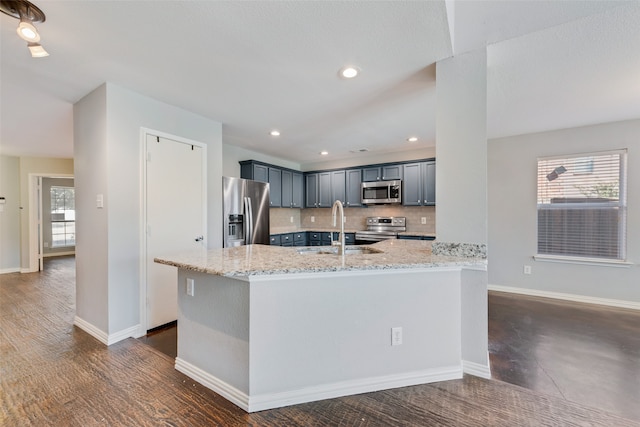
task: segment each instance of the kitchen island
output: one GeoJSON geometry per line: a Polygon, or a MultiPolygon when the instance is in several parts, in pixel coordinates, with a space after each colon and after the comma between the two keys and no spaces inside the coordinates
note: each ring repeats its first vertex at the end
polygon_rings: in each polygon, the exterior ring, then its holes
{"type": "Polygon", "coordinates": [[[178,267],[178,354],[175,368],[249,412],[346,395],[458,378],[465,372],[486,377],[490,376],[487,348],[487,322],[486,257],[483,247],[404,240],[388,240],[367,247],[359,254],[338,255],[317,253],[321,248],[299,248],[256,245],[202,251],[157,258],[156,262],[178,267]]]}

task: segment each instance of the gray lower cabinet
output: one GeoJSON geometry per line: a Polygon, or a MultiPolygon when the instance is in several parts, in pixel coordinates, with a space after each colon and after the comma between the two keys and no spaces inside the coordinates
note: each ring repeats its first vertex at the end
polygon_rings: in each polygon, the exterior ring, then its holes
{"type": "Polygon", "coordinates": [[[294,242],[294,246],[308,246],[308,233],[306,232],[300,232],[298,233],[294,233],[294,237],[293,238],[294,242]]]}
{"type": "Polygon", "coordinates": [[[279,235],[271,235],[270,238],[270,245],[279,246],[281,245],[281,236],[279,235]]]}
{"type": "Polygon", "coordinates": [[[280,236],[281,240],[281,246],[293,246],[294,244],[294,233],[289,233],[285,234],[281,234],[280,236]]]}
{"type": "Polygon", "coordinates": [[[403,173],[404,177],[403,184],[403,195],[402,204],[406,206],[431,206],[435,205],[435,161],[424,162],[405,164],[403,166],[403,173]]]}
{"type": "Polygon", "coordinates": [[[321,233],[319,232],[308,232],[309,247],[310,246],[321,246],[321,233]]]}

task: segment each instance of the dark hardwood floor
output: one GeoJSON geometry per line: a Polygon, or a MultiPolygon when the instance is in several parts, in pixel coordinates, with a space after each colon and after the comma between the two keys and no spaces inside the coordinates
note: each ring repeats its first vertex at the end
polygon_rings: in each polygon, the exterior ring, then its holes
{"type": "Polygon", "coordinates": [[[503,382],[467,376],[459,380],[389,390],[315,402],[248,414],[174,369],[172,358],[139,340],[128,339],[107,347],[72,325],[75,309],[73,257],[48,260],[44,272],[0,275],[0,425],[5,426],[252,426],[579,426],[640,426],[640,423],[597,409],[572,402],[558,395],[541,393],[503,382]]]}
{"type": "Polygon", "coordinates": [[[489,334],[490,358],[493,378],[582,404],[612,412],[631,419],[640,420],[640,312],[603,306],[493,292],[489,294],[489,334]]]}

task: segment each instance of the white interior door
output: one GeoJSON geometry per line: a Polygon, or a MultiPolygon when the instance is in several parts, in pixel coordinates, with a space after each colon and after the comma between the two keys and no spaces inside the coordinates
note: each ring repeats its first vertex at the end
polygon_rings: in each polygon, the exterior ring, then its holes
{"type": "Polygon", "coordinates": [[[203,148],[189,144],[160,137],[148,135],[146,142],[147,161],[146,174],[146,200],[147,244],[146,249],[147,330],[177,320],[177,268],[155,263],[153,259],[157,256],[192,250],[204,246],[205,224],[204,206],[207,206],[203,194],[204,177],[203,162],[203,148]]]}

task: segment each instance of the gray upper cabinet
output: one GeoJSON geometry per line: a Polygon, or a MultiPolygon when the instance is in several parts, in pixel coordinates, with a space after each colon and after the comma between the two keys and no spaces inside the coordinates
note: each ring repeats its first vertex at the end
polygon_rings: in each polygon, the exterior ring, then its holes
{"type": "Polygon", "coordinates": [[[349,170],[346,170],[346,182],[345,191],[346,207],[356,207],[361,206],[361,191],[362,173],[361,169],[353,169],[349,170]]]}
{"type": "Polygon", "coordinates": [[[346,183],[346,174],[344,170],[334,171],[331,174],[331,206],[337,200],[341,201],[343,205],[346,205],[346,195],[345,191],[346,183]]]}
{"type": "Polygon", "coordinates": [[[240,162],[241,166],[241,178],[254,180],[266,183],[270,182],[269,181],[269,167],[265,165],[244,161],[245,162],[240,162]]]}
{"type": "Polygon", "coordinates": [[[270,188],[270,207],[282,207],[282,172],[280,169],[272,168],[268,168],[268,173],[270,188]]]}
{"type": "Polygon", "coordinates": [[[362,181],[367,182],[387,180],[398,180],[402,179],[403,169],[403,165],[400,164],[396,165],[389,165],[377,167],[363,168],[362,171],[362,181]]]}
{"type": "Polygon", "coordinates": [[[302,173],[292,172],[292,202],[291,207],[296,208],[302,208],[304,199],[304,177],[302,173]]]}
{"type": "Polygon", "coordinates": [[[406,206],[426,206],[435,205],[435,161],[428,161],[426,162],[403,164],[403,174],[404,178],[403,185],[403,197],[402,204],[406,206]]]}
{"type": "Polygon", "coordinates": [[[423,173],[422,172],[423,179],[423,185],[424,205],[435,206],[436,202],[436,165],[435,161],[430,161],[422,163],[423,173]]]}
{"type": "Polygon", "coordinates": [[[291,207],[293,204],[293,198],[292,200],[293,192],[293,173],[290,171],[283,170],[281,174],[282,181],[281,184],[281,207],[291,207]]]}
{"type": "Polygon", "coordinates": [[[318,174],[306,174],[305,177],[305,207],[310,208],[318,207],[318,174]]]}
{"type": "Polygon", "coordinates": [[[299,208],[303,207],[304,193],[304,177],[302,173],[250,160],[240,162],[241,168],[241,178],[265,182],[270,184],[270,207],[290,207],[299,208]]]}
{"type": "Polygon", "coordinates": [[[255,160],[240,161],[242,178],[270,183],[270,206],[293,208],[331,207],[335,200],[340,200],[345,207],[361,207],[361,182],[389,180],[403,180],[403,206],[422,206],[435,205],[435,158],[411,163],[398,163],[350,169],[304,173],[263,163],[255,160]]]}
{"type": "Polygon", "coordinates": [[[333,203],[332,197],[331,176],[331,172],[321,172],[317,174],[318,176],[318,192],[317,207],[331,207],[333,203]]]}
{"type": "Polygon", "coordinates": [[[301,208],[303,207],[304,190],[303,179],[303,174],[294,172],[287,170],[282,170],[282,207],[301,208]]]}

